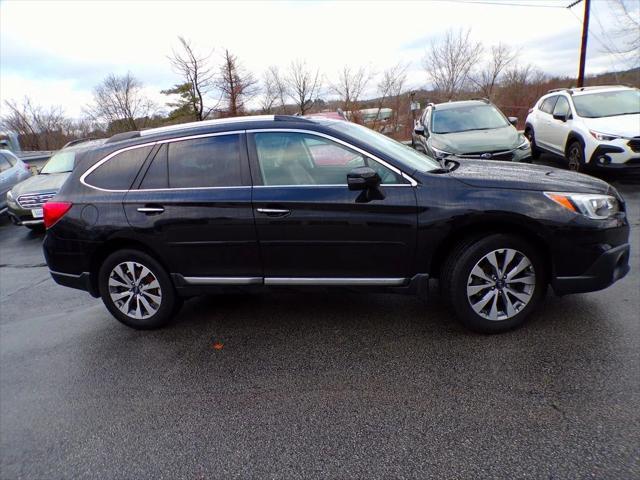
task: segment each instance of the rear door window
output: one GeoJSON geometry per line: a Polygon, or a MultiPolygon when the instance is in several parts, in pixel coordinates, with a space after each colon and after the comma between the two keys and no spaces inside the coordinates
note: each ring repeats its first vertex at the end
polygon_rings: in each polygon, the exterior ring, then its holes
{"type": "Polygon", "coordinates": [[[553,110],[553,114],[556,115],[562,115],[569,116],[570,112],[570,108],[568,100],[564,97],[562,96],[558,98],[558,99],[553,110]]]}
{"type": "Polygon", "coordinates": [[[239,134],[230,134],[173,142],[168,144],[168,172],[170,188],[191,188],[237,186],[242,185],[241,172],[240,139],[239,134]]]}
{"type": "Polygon", "coordinates": [[[147,146],[122,151],[111,158],[97,168],[86,177],[85,182],[90,185],[99,188],[109,190],[128,190],[133,182],[141,167],[153,147],[147,146]]]}
{"type": "Polygon", "coordinates": [[[558,101],[558,97],[557,95],[548,98],[544,100],[540,106],[540,110],[546,113],[550,114],[552,113],[555,106],[557,99],[558,101]]]}

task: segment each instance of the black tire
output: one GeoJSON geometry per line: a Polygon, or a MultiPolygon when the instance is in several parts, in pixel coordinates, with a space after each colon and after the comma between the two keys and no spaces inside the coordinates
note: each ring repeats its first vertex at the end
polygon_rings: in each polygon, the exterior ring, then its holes
{"type": "MultiPolygon", "coordinates": [[[[443,266],[440,278],[442,296],[454,311],[461,322],[468,329],[481,333],[499,333],[511,330],[521,325],[536,307],[546,293],[547,284],[545,266],[542,256],[533,246],[518,236],[506,234],[494,234],[490,235],[471,238],[458,244],[451,253],[443,266]],[[528,259],[532,266],[535,281],[528,303],[520,306],[515,315],[503,319],[491,320],[476,312],[471,305],[472,297],[468,297],[468,281],[471,277],[471,272],[487,254],[503,249],[513,249],[528,259]]],[[[496,304],[501,304],[506,310],[506,303],[502,298],[507,296],[508,288],[503,291],[501,286],[498,290],[489,287],[477,295],[493,295],[497,297],[496,304]]]]}
{"type": "Polygon", "coordinates": [[[583,172],[585,169],[584,153],[584,149],[580,141],[574,140],[568,147],[566,152],[567,168],[570,170],[578,172],[583,172]]]}
{"type": "MultiPolygon", "coordinates": [[[[110,254],[103,263],[98,273],[99,292],[106,307],[115,318],[122,323],[132,328],[142,330],[157,329],[167,324],[177,312],[182,304],[176,293],[173,285],[168,274],[159,262],[149,255],[141,251],[132,249],[123,249],[110,254]],[[118,307],[112,297],[121,293],[127,294],[127,287],[109,286],[109,280],[115,268],[125,262],[133,262],[148,269],[151,273],[143,277],[142,269],[138,267],[133,268],[140,276],[139,285],[146,279],[151,286],[154,276],[160,287],[149,290],[153,295],[147,298],[142,290],[131,291],[131,298],[118,307]],[[153,308],[146,310],[140,299],[134,301],[133,294],[136,292],[140,292],[137,296],[145,296],[147,303],[153,308]],[[136,312],[141,312],[148,315],[143,318],[135,318],[136,312]],[[157,303],[147,301],[153,297],[162,299],[157,303]],[[125,313],[121,308],[132,310],[130,314],[125,313]]],[[[131,282],[131,276],[127,274],[127,282],[131,282]]],[[[125,275],[130,271],[126,268],[125,275]]],[[[118,276],[112,277],[117,280],[118,276]]]]}
{"type": "Polygon", "coordinates": [[[529,140],[531,147],[531,159],[537,159],[540,157],[541,153],[537,146],[535,142],[535,136],[534,131],[532,127],[528,127],[525,129],[524,136],[529,140]]]}

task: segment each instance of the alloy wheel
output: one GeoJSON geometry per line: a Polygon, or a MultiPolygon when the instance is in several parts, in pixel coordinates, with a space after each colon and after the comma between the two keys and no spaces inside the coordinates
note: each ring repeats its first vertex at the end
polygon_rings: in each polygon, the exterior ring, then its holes
{"type": "Polygon", "coordinates": [[[581,167],[582,159],[582,154],[579,146],[574,145],[570,148],[568,162],[568,166],[569,170],[575,171],[579,171],[581,167]]]}
{"type": "Polygon", "coordinates": [[[469,303],[476,313],[486,319],[493,321],[508,320],[522,311],[532,300],[536,282],[535,272],[532,263],[528,257],[518,250],[505,248],[492,251],[481,258],[470,272],[467,282],[467,295],[469,303]]]}
{"type": "Polygon", "coordinates": [[[160,307],[162,300],[162,291],[158,279],[150,269],[140,263],[132,261],[127,261],[116,265],[109,274],[108,283],[109,295],[115,306],[124,314],[134,319],[145,319],[154,315],[160,307]]]}

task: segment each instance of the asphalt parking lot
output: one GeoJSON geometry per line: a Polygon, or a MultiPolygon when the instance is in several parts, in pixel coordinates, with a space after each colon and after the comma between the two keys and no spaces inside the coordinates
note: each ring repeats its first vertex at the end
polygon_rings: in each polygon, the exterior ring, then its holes
{"type": "Polygon", "coordinates": [[[5,479],[108,478],[206,479],[211,478],[433,478],[640,479],[640,237],[640,184],[614,181],[627,200],[632,230],[632,272],[606,291],[559,298],[550,293],[541,309],[523,329],[497,336],[476,335],[463,330],[437,300],[426,305],[414,297],[344,293],[282,293],[204,297],[188,301],[174,324],[162,331],[138,332],[117,324],[99,301],[85,293],[57,286],[49,276],[40,248],[42,236],[3,221],[0,227],[0,476],[5,479]]]}

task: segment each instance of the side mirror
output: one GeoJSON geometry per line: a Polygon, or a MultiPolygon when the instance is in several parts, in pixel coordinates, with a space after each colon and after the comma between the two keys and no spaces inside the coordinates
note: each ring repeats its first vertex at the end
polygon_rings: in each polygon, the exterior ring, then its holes
{"type": "Polygon", "coordinates": [[[518,122],[518,117],[508,117],[509,122],[515,127],[517,126],[518,122]]]}
{"type": "Polygon", "coordinates": [[[377,189],[381,183],[381,179],[376,171],[369,167],[358,167],[347,173],[347,182],[349,190],[355,191],[360,190],[377,189]]]}
{"type": "Polygon", "coordinates": [[[553,118],[556,120],[561,120],[559,121],[566,122],[567,120],[567,115],[565,114],[553,114],[553,118]]]}
{"type": "Polygon", "coordinates": [[[416,124],[414,127],[414,133],[418,135],[424,135],[425,133],[424,126],[419,124],[416,124]]]}

